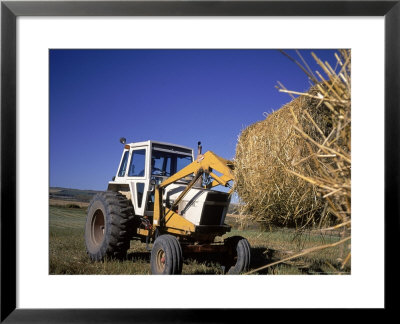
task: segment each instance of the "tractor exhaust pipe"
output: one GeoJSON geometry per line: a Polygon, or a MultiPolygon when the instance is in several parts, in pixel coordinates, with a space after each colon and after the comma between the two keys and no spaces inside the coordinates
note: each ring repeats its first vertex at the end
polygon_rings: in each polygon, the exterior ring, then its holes
{"type": "Polygon", "coordinates": [[[198,157],[202,154],[202,148],[201,143],[202,142],[198,141],[198,155],[197,153],[198,157]]]}
{"type": "Polygon", "coordinates": [[[200,140],[198,143],[198,150],[197,159],[196,157],[197,162],[199,162],[205,157],[202,154],[202,148],[200,140]]]}

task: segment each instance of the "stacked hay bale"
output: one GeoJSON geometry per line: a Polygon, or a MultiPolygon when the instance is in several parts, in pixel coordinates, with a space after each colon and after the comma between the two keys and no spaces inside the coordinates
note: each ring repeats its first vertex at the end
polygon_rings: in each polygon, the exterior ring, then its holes
{"type": "MultiPolygon", "coordinates": [[[[312,227],[320,227],[348,221],[350,217],[351,194],[350,187],[351,162],[350,157],[351,126],[350,67],[350,51],[342,51],[337,57],[340,68],[337,74],[326,62],[325,64],[315,58],[328,77],[324,78],[318,73],[320,79],[308,92],[304,93],[263,120],[248,127],[240,134],[236,148],[235,165],[235,189],[243,203],[241,213],[245,220],[256,221],[265,226],[283,226],[299,228],[312,227]]],[[[291,92],[284,89],[280,91],[291,92]]]]}

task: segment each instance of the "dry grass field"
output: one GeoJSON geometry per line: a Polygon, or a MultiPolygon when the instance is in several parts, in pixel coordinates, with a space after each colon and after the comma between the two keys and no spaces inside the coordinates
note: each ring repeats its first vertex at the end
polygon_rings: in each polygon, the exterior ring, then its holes
{"type": "MultiPolygon", "coordinates": [[[[132,241],[126,260],[122,261],[108,260],[101,262],[91,262],[86,254],[84,240],[84,227],[86,215],[86,208],[71,208],[49,205],[49,274],[150,274],[150,254],[145,245],[137,241],[132,241]]],[[[251,269],[253,270],[263,266],[283,259],[309,248],[326,244],[331,244],[339,241],[340,237],[336,231],[327,233],[316,231],[304,232],[300,234],[290,229],[279,229],[268,231],[261,231],[255,225],[239,229],[234,217],[228,217],[227,222],[233,225],[233,230],[226,236],[239,235],[247,238],[251,245],[251,269]]],[[[281,275],[332,274],[350,274],[351,268],[350,262],[341,270],[342,257],[348,254],[350,247],[346,244],[307,254],[299,258],[289,260],[253,273],[256,274],[281,275]]],[[[219,261],[219,255],[193,255],[187,257],[184,262],[182,275],[206,274],[223,274],[219,261]]]]}

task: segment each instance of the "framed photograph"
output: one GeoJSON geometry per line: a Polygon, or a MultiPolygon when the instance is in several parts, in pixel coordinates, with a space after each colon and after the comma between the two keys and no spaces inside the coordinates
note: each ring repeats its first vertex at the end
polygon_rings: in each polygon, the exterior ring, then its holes
{"type": "MultiPolygon", "coordinates": [[[[388,296],[398,280],[393,274],[391,256],[396,254],[392,240],[399,235],[398,219],[399,105],[400,1],[261,1],[2,1],[1,6],[1,320],[7,322],[144,322],[148,321],[215,322],[233,320],[238,312],[263,312],[269,309],[328,308],[362,308],[391,309],[394,302],[388,296]],[[313,78],[314,66],[308,67],[300,53],[334,54],[335,49],[347,49],[351,56],[351,160],[355,165],[351,170],[351,270],[334,276],[299,276],[289,271],[283,276],[256,275],[246,276],[201,276],[193,274],[220,273],[193,263],[193,269],[181,276],[155,276],[141,275],[165,271],[182,272],[179,264],[165,262],[170,247],[177,243],[152,231],[152,224],[188,210],[191,204],[176,206],[162,200],[162,191],[154,197],[146,196],[152,186],[157,189],[165,178],[183,170],[193,161],[220,161],[223,176],[213,175],[217,184],[225,184],[230,163],[202,154],[201,145],[215,149],[210,142],[219,140],[221,150],[237,143],[228,125],[243,121],[243,127],[249,125],[247,105],[258,105],[261,121],[263,112],[271,113],[283,105],[269,99],[264,110],[251,91],[264,85],[260,72],[275,74],[280,90],[307,91],[285,85],[285,80],[296,79],[294,73],[272,63],[276,53],[293,65],[302,65],[309,79],[313,78]],[[139,275],[132,276],[125,263],[115,264],[106,260],[109,253],[126,253],[123,228],[114,249],[102,245],[115,229],[107,221],[107,203],[124,205],[133,196],[133,207],[143,215],[136,234],[145,243],[160,244],[160,253],[149,254],[140,250],[130,256],[143,268],[139,275]],[[87,235],[74,241],[62,229],[65,206],[69,208],[70,223],[82,227],[73,217],[88,209],[87,235]],[[117,186],[115,198],[90,190],[70,191],[60,188],[63,183],[79,183],[87,178],[98,188],[117,186]],[[186,86],[188,76],[207,85],[216,102],[212,112],[201,106],[214,104],[186,86]],[[178,135],[177,127],[187,134],[193,130],[206,140],[193,151],[184,136],[178,135]],[[238,78],[216,80],[205,76],[210,66],[228,76],[233,70],[238,78]],[[89,267],[90,262],[74,252],[75,245],[85,246],[90,258],[107,261],[89,267]],[[235,98],[238,91],[246,92],[243,102],[220,101],[217,92],[235,98]],[[113,163],[109,179],[97,178],[99,167],[113,163]],[[168,99],[178,97],[182,108],[168,107],[168,99]],[[67,254],[76,261],[67,266],[62,258],[67,254]],[[121,95],[130,91],[141,93],[123,100],[121,95]],[[241,67],[243,61],[254,71],[249,75],[241,67]],[[96,156],[97,162],[86,166],[90,154],[96,156]],[[168,116],[168,109],[176,109],[178,115],[168,116]],[[262,66],[263,56],[272,64],[262,66]],[[163,120],[163,127],[150,127],[163,120]],[[146,93],[150,89],[158,89],[157,94],[146,93]],[[259,81],[249,82],[256,74],[259,81]],[[120,139],[122,144],[107,143],[120,139]],[[98,210],[104,210],[104,222],[98,210]],[[293,59],[292,53],[298,53],[298,59],[293,59]],[[158,82],[157,87],[145,86],[158,82]]],[[[189,238],[190,230],[182,224],[180,235],[188,252],[208,247],[208,236],[192,242],[189,238]]],[[[178,233],[182,220],[177,219],[165,233],[178,233]]],[[[191,221],[200,226],[204,220],[193,211],[191,221]]],[[[200,180],[181,173],[190,185],[200,180]]],[[[214,184],[202,176],[202,187],[214,184]]],[[[227,230],[212,223],[214,231],[227,230]]],[[[328,274],[316,271],[308,274],[328,274]]]]}

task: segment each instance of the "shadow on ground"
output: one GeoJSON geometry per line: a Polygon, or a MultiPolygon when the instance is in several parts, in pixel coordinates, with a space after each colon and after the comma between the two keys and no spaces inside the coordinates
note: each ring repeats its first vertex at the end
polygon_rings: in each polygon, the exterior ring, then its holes
{"type": "Polygon", "coordinates": [[[130,252],[132,253],[128,253],[126,257],[126,260],[133,261],[137,261],[141,260],[143,261],[150,262],[150,252],[130,252]]]}
{"type": "MultiPolygon", "coordinates": [[[[217,253],[194,253],[187,255],[184,262],[188,263],[194,260],[205,265],[211,268],[205,273],[202,271],[197,271],[193,274],[218,274],[224,273],[224,260],[222,255],[217,253]]],[[[264,248],[251,248],[251,259],[250,270],[263,266],[267,264],[278,260],[276,256],[273,255],[278,255],[277,251],[271,250],[267,250],[264,248]]],[[[268,269],[257,272],[260,274],[268,274],[268,269]]]]}
{"type": "MultiPolygon", "coordinates": [[[[199,270],[195,270],[192,274],[224,274],[224,260],[222,255],[217,253],[193,253],[186,255],[183,262],[187,265],[194,261],[199,264],[203,264],[206,268],[199,270]]],[[[324,264],[310,260],[299,259],[301,260],[291,260],[278,265],[262,269],[256,272],[259,274],[285,274],[287,273],[277,270],[282,266],[289,268],[295,269],[297,274],[319,274],[323,275],[329,274],[323,268],[324,264]]],[[[250,271],[280,260],[288,256],[285,252],[279,250],[260,248],[262,247],[251,247],[251,258],[250,271]]],[[[150,263],[150,252],[132,252],[128,254],[126,259],[130,261],[139,261],[139,260],[150,263]]],[[[338,270],[339,264],[333,266],[338,270]]]]}

